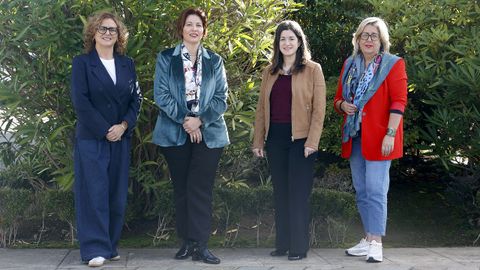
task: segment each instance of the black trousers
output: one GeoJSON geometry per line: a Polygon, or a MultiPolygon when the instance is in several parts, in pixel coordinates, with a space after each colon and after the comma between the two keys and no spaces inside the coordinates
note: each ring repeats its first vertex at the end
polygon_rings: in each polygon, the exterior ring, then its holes
{"type": "Polygon", "coordinates": [[[271,123],[266,145],[267,155],[271,173],[274,191],[275,217],[276,233],[276,249],[289,251],[291,254],[306,253],[309,248],[309,234],[310,206],[309,202],[313,181],[313,168],[316,157],[316,153],[312,154],[307,158],[304,157],[304,144],[306,139],[291,140],[291,124],[285,124],[271,123]]]}
{"type": "Polygon", "coordinates": [[[204,142],[198,143],[191,143],[189,137],[183,146],[165,147],[160,148],[168,164],[169,169],[174,189],[174,198],[176,221],[176,228],[178,237],[184,240],[190,240],[198,242],[206,246],[211,232],[212,208],[212,193],[216,172],[223,148],[208,148],[204,142]]]}

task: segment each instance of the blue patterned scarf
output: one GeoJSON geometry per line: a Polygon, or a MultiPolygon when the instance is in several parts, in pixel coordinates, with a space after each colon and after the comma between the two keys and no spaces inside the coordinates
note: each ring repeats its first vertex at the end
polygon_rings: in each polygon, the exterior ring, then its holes
{"type": "Polygon", "coordinates": [[[365,105],[376,92],[387,76],[393,66],[400,58],[390,54],[385,53],[375,56],[374,58],[368,65],[366,69],[364,69],[364,58],[360,53],[354,57],[350,56],[346,61],[344,72],[342,78],[342,93],[343,99],[350,103],[353,103],[358,109],[355,114],[347,116],[345,124],[343,128],[343,136],[342,141],[346,143],[349,139],[357,136],[360,129],[361,116],[360,113],[365,105]]]}

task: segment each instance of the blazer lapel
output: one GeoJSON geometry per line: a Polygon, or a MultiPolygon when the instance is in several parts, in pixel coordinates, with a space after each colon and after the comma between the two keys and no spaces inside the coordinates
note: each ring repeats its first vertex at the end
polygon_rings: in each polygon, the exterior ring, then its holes
{"type": "Polygon", "coordinates": [[[211,57],[206,49],[201,46],[200,45],[200,49],[202,49],[202,83],[200,93],[200,110],[204,109],[208,100],[210,100],[212,95],[214,94],[215,89],[214,85],[212,88],[212,83],[215,84],[214,71],[212,65],[211,57]]]}
{"type": "Polygon", "coordinates": [[[114,53],[115,63],[116,81],[116,85],[117,87],[125,85],[125,84],[129,78],[129,76],[128,76],[130,73],[128,69],[127,64],[124,58],[114,53]]]}
{"type": "Polygon", "coordinates": [[[89,53],[89,56],[90,64],[92,68],[92,72],[99,80],[104,86],[106,88],[103,88],[104,92],[107,88],[111,88],[114,87],[113,81],[112,80],[106,69],[102,63],[95,49],[89,53]]]}
{"type": "Polygon", "coordinates": [[[131,82],[128,81],[133,79],[127,65],[126,58],[124,57],[119,56],[118,54],[114,54],[115,61],[116,83],[113,89],[116,93],[112,93],[112,95],[116,101],[120,102],[120,97],[127,94],[131,94],[128,92],[131,90],[129,86],[131,82]]]}
{"type": "Polygon", "coordinates": [[[181,56],[180,48],[179,44],[174,51],[172,55],[171,66],[171,72],[173,76],[173,81],[175,84],[177,99],[182,104],[184,104],[185,108],[187,107],[185,95],[186,90],[185,89],[185,81],[183,63],[181,56]]]}

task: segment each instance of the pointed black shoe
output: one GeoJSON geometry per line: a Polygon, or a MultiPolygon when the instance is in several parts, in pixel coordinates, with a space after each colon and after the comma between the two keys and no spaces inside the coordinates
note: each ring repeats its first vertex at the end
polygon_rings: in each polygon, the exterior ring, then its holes
{"type": "Polygon", "coordinates": [[[285,256],[289,253],[285,250],[275,249],[277,250],[275,250],[271,252],[270,253],[271,256],[276,257],[285,256]]]}
{"type": "Polygon", "coordinates": [[[192,259],[193,261],[197,261],[201,260],[205,263],[210,264],[218,264],[220,263],[220,259],[213,254],[207,249],[209,248],[196,248],[192,255],[192,259]]]}
{"type": "Polygon", "coordinates": [[[196,244],[195,242],[190,241],[186,241],[178,251],[175,255],[174,259],[181,260],[186,259],[191,256],[194,252],[194,251],[196,244]]]}
{"type": "Polygon", "coordinates": [[[288,260],[294,261],[296,260],[300,260],[307,257],[306,254],[307,253],[301,253],[295,254],[293,253],[288,255],[288,260]]]}

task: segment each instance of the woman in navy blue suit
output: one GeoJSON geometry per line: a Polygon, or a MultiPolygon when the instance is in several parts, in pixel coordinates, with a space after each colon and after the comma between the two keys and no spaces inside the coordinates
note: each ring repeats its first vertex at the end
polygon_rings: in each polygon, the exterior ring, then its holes
{"type": "Polygon", "coordinates": [[[115,260],[120,259],[117,248],[124,220],[128,186],[128,176],[130,161],[130,141],[140,108],[141,98],[133,61],[124,55],[127,41],[127,29],[117,15],[107,12],[100,12],[89,18],[84,30],[84,45],[86,53],[75,57],[72,64],[71,95],[77,119],[74,154],[74,162],[75,182],[74,186],[77,230],[77,235],[80,245],[81,259],[92,267],[103,265],[106,259],[115,260]]]}
{"type": "Polygon", "coordinates": [[[175,47],[165,50],[158,54],[156,68],[154,86],[154,99],[160,110],[153,136],[153,142],[159,145],[168,165],[174,189],[174,199],[176,215],[176,228],[178,237],[184,242],[174,259],[188,259],[191,255],[193,260],[201,260],[206,263],[217,264],[221,261],[207,249],[207,244],[211,230],[212,208],[212,192],[217,166],[224,147],[229,143],[226,125],[223,116],[227,108],[227,83],[222,58],[214,52],[206,49],[200,44],[207,31],[207,21],[204,12],[199,9],[190,8],[183,11],[177,23],[177,32],[183,41],[175,47]]]}

